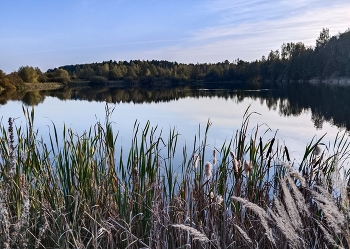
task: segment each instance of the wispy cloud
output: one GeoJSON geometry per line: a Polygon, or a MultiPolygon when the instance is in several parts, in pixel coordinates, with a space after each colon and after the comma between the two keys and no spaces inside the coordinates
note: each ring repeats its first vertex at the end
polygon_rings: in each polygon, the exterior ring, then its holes
{"type": "MultiPolygon", "coordinates": [[[[232,60],[238,57],[249,61],[261,58],[262,55],[266,55],[271,50],[279,49],[282,43],[300,41],[308,45],[313,46],[315,41],[323,27],[329,28],[333,36],[339,32],[343,32],[350,26],[349,22],[350,4],[330,8],[316,8],[275,20],[264,19],[264,20],[227,24],[207,27],[196,31],[191,37],[190,42],[167,48],[144,52],[150,56],[154,56],[158,58],[166,55],[167,59],[178,60],[186,62],[213,62],[222,61],[226,59],[232,60]]],[[[302,4],[307,4],[306,1],[298,0],[302,4]]]]}
{"type": "MultiPolygon", "coordinates": [[[[195,32],[193,38],[194,42],[206,39],[221,38],[244,36],[253,36],[258,34],[277,33],[291,34],[296,38],[300,34],[289,31],[305,30],[317,28],[319,31],[323,27],[335,28],[338,31],[344,31],[350,20],[349,15],[350,3],[341,6],[337,6],[330,9],[326,7],[317,7],[317,5],[311,8],[312,4],[319,1],[315,1],[295,0],[291,6],[289,1],[282,1],[278,3],[268,4],[264,1],[242,2],[237,3],[233,9],[228,3],[225,10],[230,12],[231,16],[236,16],[231,19],[245,19],[249,17],[249,21],[240,22],[232,21],[227,21],[222,25],[217,25],[204,28],[195,32]],[[280,16],[276,19],[270,19],[273,15],[260,10],[261,6],[266,6],[269,12],[289,13],[287,15],[280,16]],[[245,9],[244,5],[249,9],[249,13],[238,13],[240,9],[245,9]],[[260,5],[255,8],[252,7],[256,3],[260,5]],[[304,11],[297,11],[300,7],[304,11]]],[[[219,0],[220,4],[226,0],[219,0]]],[[[219,7],[219,10],[224,9],[219,7]]]]}

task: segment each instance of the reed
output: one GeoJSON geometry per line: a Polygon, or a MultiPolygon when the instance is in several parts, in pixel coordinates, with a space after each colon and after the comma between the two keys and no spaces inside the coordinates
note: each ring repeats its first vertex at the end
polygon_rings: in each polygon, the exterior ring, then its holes
{"type": "Polygon", "coordinates": [[[192,151],[177,144],[179,135],[174,128],[167,134],[147,122],[143,128],[136,121],[130,149],[117,151],[118,134],[114,132],[112,118],[113,109],[106,105],[106,118],[103,123],[98,122],[82,134],[75,133],[72,129],[65,127],[59,132],[53,123],[47,141],[40,137],[34,126],[34,110],[23,109],[27,122],[27,127],[17,127],[11,118],[7,124],[1,124],[0,147],[0,248],[330,248],[350,248],[349,215],[349,188],[350,170],[345,168],[349,158],[349,139],[346,133],[340,133],[332,144],[323,144],[323,137],[306,145],[304,157],[299,164],[292,164],[287,147],[280,147],[275,137],[267,139],[258,135],[260,127],[256,127],[249,134],[249,117],[253,114],[246,110],[241,128],[231,140],[226,142],[219,148],[212,148],[207,143],[211,122],[204,127],[204,134],[195,135],[192,151]],[[180,161],[177,157],[179,151],[183,153],[180,161]]]}

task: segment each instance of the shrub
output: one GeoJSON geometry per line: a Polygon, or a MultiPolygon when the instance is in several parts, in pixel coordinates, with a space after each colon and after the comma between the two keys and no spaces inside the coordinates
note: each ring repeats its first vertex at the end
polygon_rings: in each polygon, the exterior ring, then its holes
{"type": "Polygon", "coordinates": [[[38,78],[39,76],[38,71],[33,68],[34,67],[27,66],[23,67],[23,66],[19,68],[18,72],[18,76],[25,82],[30,83],[34,83],[38,82],[38,78]]]}
{"type": "Polygon", "coordinates": [[[45,74],[41,75],[38,77],[38,82],[42,83],[49,82],[50,81],[49,77],[45,74]]]}

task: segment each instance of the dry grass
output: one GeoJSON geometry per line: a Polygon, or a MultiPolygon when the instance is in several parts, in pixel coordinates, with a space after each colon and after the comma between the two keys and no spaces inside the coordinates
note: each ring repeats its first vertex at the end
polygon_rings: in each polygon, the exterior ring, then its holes
{"type": "Polygon", "coordinates": [[[106,107],[106,122],[97,124],[83,134],[76,134],[64,127],[62,142],[58,137],[55,126],[48,142],[38,137],[34,127],[34,111],[24,110],[28,127],[15,129],[12,119],[1,128],[0,147],[0,248],[7,248],[307,248],[350,248],[348,186],[350,171],[338,174],[347,161],[349,142],[346,134],[339,135],[333,145],[329,145],[315,160],[315,149],[321,144],[321,140],[312,141],[306,146],[304,158],[297,169],[291,164],[287,148],[280,148],[274,143],[275,137],[263,144],[264,138],[257,137],[257,130],[252,136],[248,134],[249,113],[244,116],[241,128],[233,139],[207,153],[208,146],[206,142],[210,123],[205,128],[205,132],[194,139],[193,152],[188,156],[188,149],[183,147],[183,158],[180,169],[174,163],[178,135],[174,129],[170,131],[167,138],[155,135],[157,128],[152,128],[148,122],[142,129],[135,123],[132,145],[128,153],[115,151],[117,138],[113,131],[110,120],[112,110],[106,107]]]}

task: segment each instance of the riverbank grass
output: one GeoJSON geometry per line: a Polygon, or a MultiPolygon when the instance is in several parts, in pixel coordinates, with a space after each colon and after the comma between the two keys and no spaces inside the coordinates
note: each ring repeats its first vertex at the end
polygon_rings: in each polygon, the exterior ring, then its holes
{"type": "Polygon", "coordinates": [[[245,113],[241,127],[230,141],[226,141],[220,148],[211,148],[206,144],[211,122],[207,123],[204,134],[197,134],[190,149],[177,143],[179,134],[172,128],[166,136],[148,122],[143,128],[135,121],[131,149],[117,151],[118,135],[113,129],[111,118],[113,110],[107,106],[105,123],[98,122],[82,134],[74,133],[72,129],[65,127],[59,132],[53,123],[47,142],[40,137],[34,127],[34,110],[23,109],[27,122],[27,127],[16,127],[12,118],[1,127],[0,146],[0,248],[331,248],[350,248],[348,187],[350,171],[342,169],[349,157],[349,139],[347,133],[339,134],[333,144],[325,145],[321,139],[311,141],[306,147],[302,162],[293,165],[286,146],[279,146],[273,138],[266,140],[259,135],[257,126],[251,136],[248,131],[250,113],[245,113]],[[182,150],[182,160],[174,160],[178,150],[182,150]]]}

